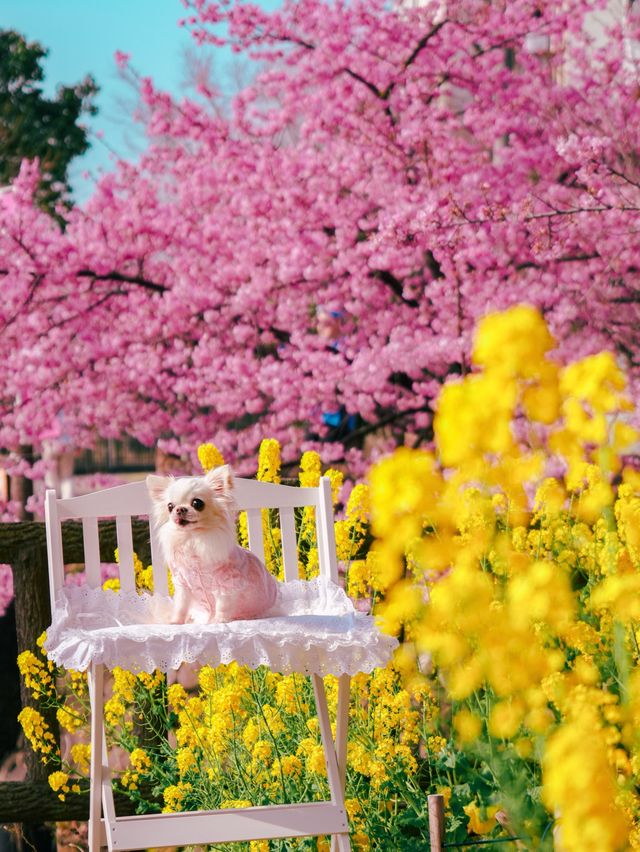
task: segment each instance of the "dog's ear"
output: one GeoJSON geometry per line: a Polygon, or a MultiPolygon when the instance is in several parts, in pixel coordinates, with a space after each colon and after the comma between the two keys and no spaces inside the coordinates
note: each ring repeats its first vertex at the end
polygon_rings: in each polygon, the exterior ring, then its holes
{"type": "Polygon", "coordinates": [[[146,483],[148,491],[153,501],[156,503],[164,502],[166,491],[173,477],[154,475],[150,475],[146,477],[146,483]]]}
{"type": "Polygon", "coordinates": [[[205,480],[208,485],[216,496],[228,496],[232,493],[234,484],[233,477],[233,473],[229,465],[223,465],[209,471],[205,476],[205,480]]]}

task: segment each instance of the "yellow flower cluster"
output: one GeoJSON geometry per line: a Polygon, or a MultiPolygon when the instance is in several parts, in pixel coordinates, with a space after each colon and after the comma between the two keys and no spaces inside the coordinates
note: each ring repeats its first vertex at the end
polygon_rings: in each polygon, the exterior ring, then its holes
{"type": "Polygon", "coordinates": [[[627,813],[615,804],[619,791],[609,760],[607,739],[597,708],[581,703],[566,722],[548,738],[543,759],[543,797],[550,810],[558,808],[558,832],[559,846],[587,850],[615,850],[625,848],[632,827],[627,813]],[[595,796],[592,784],[597,784],[595,796]]]}
{"type": "Polygon", "coordinates": [[[224,459],[222,455],[215,445],[209,443],[199,445],[197,452],[198,459],[201,465],[203,472],[207,472],[224,464],[224,459]]]}
{"type": "Polygon", "coordinates": [[[308,451],[302,454],[300,464],[299,479],[301,487],[317,487],[320,481],[322,465],[320,457],[318,453],[314,451],[308,451]]]}
{"type": "Polygon", "coordinates": [[[185,799],[190,792],[192,788],[190,784],[180,782],[179,784],[167,786],[163,792],[164,804],[163,813],[179,812],[183,810],[185,799]]]}
{"type": "Polygon", "coordinates": [[[489,832],[496,825],[495,817],[500,808],[496,805],[485,809],[485,816],[482,815],[482,811],[477,802],[473,801],[464,807],[464,811],[469,819],[469,830],[474,834],[483,835],[489,832]]]}
{"type": "MultiPolygon", "coordinates": [[[[55,710],[55,715],[60,728],[71,733],[87,727],[88,719],[86,703],[87,689],[86,674],[72,671],[64,672],[56,668],[52,662],[47,660],[44,648],[46,633],[41,633],[36,642],[39,656],[29,650],[18,655],[18,667],[26,685],[34,699],[55,710]]],[[[43,763],[48,765],[60,759],[60,753],[55,737],[43,715],[36,708],[26,707],[19,713],[18,720],[35,753],[39,754],[43,763]]],[[[76,742],[71,749],[71,756],[75,766],[68,769],[84,772],[88,769],[88,747],[76,742]]],[[[61,780],[64,773],[54,773],[50,775],[54,783],[60,782],[60,786],[52,789],[59,790],[61,799],[70,790],[76,791],[75,783],[65,789],[61,780]]]]}
{"type": "Polygon", "coordinates": [[[41,754],[45,762],[52,755],[57,751],[56,741],[41,713],[35,709],[30,707],[24,707],[18,715],[18,720],[26,737],[29,741],[34,752],[41,754]]]}
{"type": "MultiPolygon", "coordinates": [[[[640,480],[635,472],[623,470],[619,454],[638,434],[620,418],[629,407],[623,375],[612,356],[605,352],[562,368],[548,356],[555,343],[540,315],[526,305],[485,318],[478,327],[473,352],[475,372],[444,387],[437,404],[434,452],[402,448],[376,466],[370,474],[373,531],[381,585],[386,594],[381,613],[388,630],[404,632],[405,644],[398,661],[430,656],[454,706],[453,726],[460,745],[472,745],[481,737],[513,742],[513,755],[541,762],[544,802],[558,826],[561,849],[615,851],[638,835],[640,808],[634,789],[640,779],[640,743],[635,735],[629,673],[640,657],[636,626],[640,615],[640,480]],[[562,466],[564,474],[549,476],[550,469],[562,466]]],[[[482,834],[488,827],[471,802],[466,810],[470,830],[482,834]]],[[[535,841],[535,829],[523,823],[522,829],[535,841]]]]}
{"type": "Polygon", "coordinates": [[[85,775],[89,772],[91,748],[90,744],[82,743],[73,743],[71,747],[71,757],[77,771],[78,772],[85,775]]]}
{"type": "MultiPolygon", "coordinates": [[[[327,799],[327,775],[317,716],[313,716],[313,694],[309,680],[299,675],[280,675],[262,670],[253,672],[233,664],[214,668],[204,666],[199,670],[197,694],[176,683],[168,687],[160,703],[168,708],[176,749],[165,745],[131,748],[133,731],[125,731],[118,742],[129,751],[129,765],[119,778],[120,787],[137,796],[145,786],[161,786],[163,812],[175,812],[194,807],[235,808],[295,798],[327,799]]],[[[352,735],[347,759],[354,789],[346,802],[353,829],[354,848],[375,848],[369,816],[385,812],[391,784],[402,790],[408,777],[415,775],[425,719],[431,719],[434,697],[425,693],[423,683],[415,691],[403,685],[399,671],[391,668],[355,677],[351,714],[352,735]]],[[[144,682],[121,670],[113,670],[113,691],[120,701],[124,718],[133,715],[140,686],[159,688],[151,679],[144,682]]],[[[335,717],[338,687],[337,678],[326,678],[330,714],[335,717]]],[[[88,748],[82,745],[72,756],[78,766],[88,760],[88,748]]],[[[123,730],[121,725],[109,730],[112,737],[123,730]]]]}
{"type": "Polygon", "coordinates": [[[55,771],[48,776],[48,782],[53,791],[58,793],[58,797],[61,801],[65,801],[66,796],[69,792],[80,793],[80,788],[77,783],[70,783],[70,778],[67,773],[60,771],[55,771]]]}
{"type": "Polygon", "coordinates": [[[137,789],[140,778],[151,766],[151,759],[145,750],[141,748],[134,748],[129,754],[129,759],[130,767],[125,771],[120,780],[123,787],[130,789],[137,789]]]}
{"type": "Polygon", "coordinates": [[[348,744],[347,763],[354,771],[369,779],[373,789],[379,789],[383,784],[416,771],[415,748],[422,739],[421,726],[423,714],[410,690],[402,686],[399,672],[392,665],[384,669],[375,670],[370,676],[356,676],[354,686],[359,700],[351,715],[353,725],[357,732],[368,731],[371,739],[361,734],[352,736],[348,744]]]}
{"type": "MultiPolygon", "coordinates": [[[[355,486],[349,499],[345,518],[334,523],[338,558],[348,567],[366,540],[368,525],[368,489],[365,484],[355,486]]],[[[318,575],[319,565],[316,537],[315,514],[313,507],[306,507],[297,514],[296,525],[300,576],[309,579],[318,575]]],[[[282,538],[279,520],[275,511],[263,510],[262,519],[265,563],[269,571],[283,580],[282,538]]],[[[274,439],[266,439],[261,442],[257,477],[259,481],[280,482],[281,452],[279,443],[274,439]]],[[[317,487],[322,474],[322,463],[317,452],[304,452],[300,463],[299,480],[302,487],[317,487]]],[[[354,580],[354,593],[366,597],[370,594],[374,579],[371,562],[367,562],[367,583],[360,565],[355,568],[360,572],[360,580],[354,580]]],[[[329,468],[324,474],[330,479],[334,506],[338,503],[344,483],[344,472],[329,468]]],[[[245,547],[248,543],[247,520],[246,513],[242,512],[239,518],[238,531],[240,543],[245,547]]]]}
{"type": "MultiPolygon", "coordinates": [[[[284,571],[281,548],[281,531],[277,521],[276,512],[264,509],[262,513],[262,522],[265,565],[270,572],[280,579],[284,579],[284,571]]],[[[274,439],[263,439],[260,445],[257,476],[258,481],[279,483],[281,479],[280,475],[281,457],[281,449],[278,441],[274,439]]],[[[248,537],[246,513],[241,513],[240,522],[240,535],[241,543],[246,546],[248,537]]]]}
{"type": "Polygon", "coordinates": [[[27,650],[18,655],[17,659],[19,671],[24,680],[26,686],[31,692],[34,697],[44,697],[53,694],[55,687],[53,674],[54,670],[54,664],[50,661],[38,657],[31,651],[27,650]]]}
{"type": "Polygon", "coordinates": [[[280,482],[280,473],[281,457],[280,446],[277,440],[273,439],[264,439],[261,443],[259,448],[258,469],[257,476],[258,480],[268,482],[280,482]]]}
{"type": "MultiPolygon", "coordinates": [[[[145,591],[153,592],[153,567],[150,565],[145,567],[135,551],[133,557],[135,585],[138,592],[141,593],[145,591]]],[[[120,587],[120,580],[118,576],[107,580],[102,584],[105,590],[119,591],[120,587]]],[[[170,572],[168,572],[169,588],[170,593],[173,594],[173,585],[170,572]]],[[[117,548],[115,550],[115,561],[119,564],[119,552],[117,548]]]]}
{"type": "Polygon", "coordinates": [[[57,709],[56,714],[57,720],[61,727],[70,732],[73,732],[84,726],[83,725],[87,722],[83,714],[75,710],[67,703],[57,709]]]}
{"type": "Polygon", "coordinates": [[[115,667],[112,672],[113,681],[111,697],[105,702],[104,713],[107,724],[114,728],[120,726],[127,730],[133,730],[133,720],[129,707],[134,703],[137,680],[136,675],[119,667],[115,667]]]}

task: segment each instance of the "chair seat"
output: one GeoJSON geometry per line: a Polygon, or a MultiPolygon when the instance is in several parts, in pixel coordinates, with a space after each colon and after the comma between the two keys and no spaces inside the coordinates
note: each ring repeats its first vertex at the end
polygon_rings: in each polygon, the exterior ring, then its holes
{"type": "Polygon", "coordinates": [[[328,675],[354,675],[387,664],[398,641],[379,632],[372,616],[358,612],[342,589],[331,581],[318,579],[311,581],[294,581],[280,586],[280,598],[270,617],[217,624],[168,624],[172,599],[157,595],[118,592],[83,586],[66,586],[58,591],[52,626],[48,629],[45,647],[50,658],[69,670],[86,671],[92,663],[121,668],[134,672],[177,669],[183,662],[215,666],[233,661],[252,668],[264,665],[277,672],[328,675]]]}

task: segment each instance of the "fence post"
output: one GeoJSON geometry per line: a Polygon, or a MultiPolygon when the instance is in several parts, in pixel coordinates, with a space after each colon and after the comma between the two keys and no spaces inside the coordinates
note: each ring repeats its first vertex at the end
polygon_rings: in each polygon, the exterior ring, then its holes
{"type": "Polygon", "coordinates": [[[445,837],[444,822],[444,797],[440,794],[433,794],[428,796],[428,810],[429,826],[430,846],[431,852],[442,852],[445,837]]]}

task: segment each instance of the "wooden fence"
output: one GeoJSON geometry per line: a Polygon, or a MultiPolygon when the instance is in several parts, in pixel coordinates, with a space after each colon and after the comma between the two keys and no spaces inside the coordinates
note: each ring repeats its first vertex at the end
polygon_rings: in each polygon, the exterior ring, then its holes
{"type": "MultiPolygon", "coordinates": [[[[13,573],[18,654],[27,649],[37,653],[36,640],[51,622],[49,596],[45,525],[39,522],[0,523],[0,563],[10,565],[13,573]]],[[[27,780],[23,782],[0,782],[0,825],[8,823],[38,823],[88,818],[88,795],[69,793],[63,803],[50,787],[47,778],[52,769],[43,764],[27,745],[25,755],[27,770],[27,780]]],[[[84,562],[81,523],[72,521],[63,523],[63,547],[66,564],[84,562]]],[[[116,544],[116,529],[113,520],[99,523],[100,533],[101,560],[113,563],[116,544]]],[[[149,526],[147,521],[135,521],[133,525],[134,548],[146,565],[150,560],[149,526]]],[[[21,681],[20,694],[23,707],[37,707],[30,693],[21,681]]],[[[38,706],[59,742],[58,722],[53,713],[44,711],[38,706]]],[[[133,813],[132,804],[125,796],[117,804],[119,814],[133,813]]]]}

